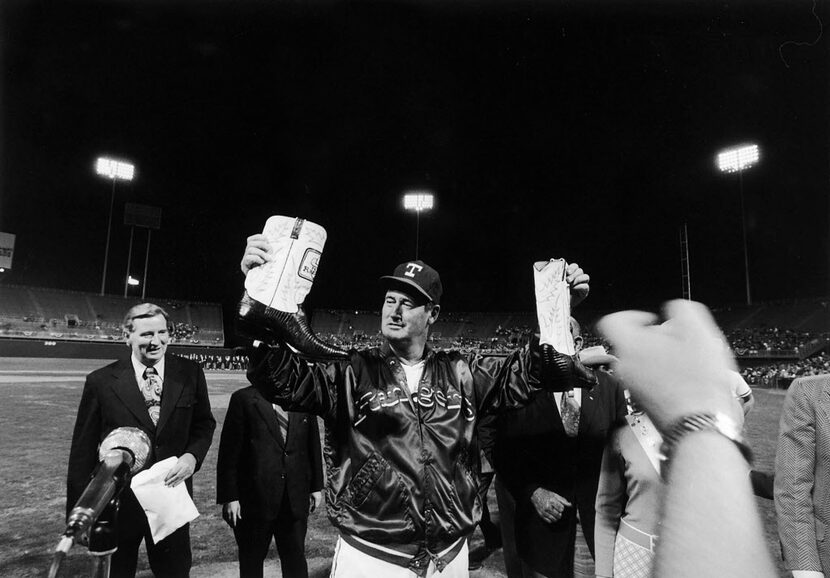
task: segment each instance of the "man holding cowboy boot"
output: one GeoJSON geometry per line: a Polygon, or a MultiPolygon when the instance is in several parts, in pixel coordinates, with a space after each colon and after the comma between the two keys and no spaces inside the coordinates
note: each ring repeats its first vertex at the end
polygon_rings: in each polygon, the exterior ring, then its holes
{"type": "MultiPolygon", "coordinates": [[[[507,356],[468,355],[457,351],[433,351],[427,344],[429,329],[440,316],[442,285],[438,271],[417,259],[397,265],[392,275],[380,278],[384,294],[381,316],[382,346],[344,352],[320,342],[310,331],[300,305],[310,287],[325,237],[319,226],[300,220],[272,222],[263,235],[250,236],[240,267],[246,275],[246,295],[240,305],[240,321],[265,343],[254,350],[248,374],[250,381],[286,410],[311,412],[324,417],[327,435],[327,506],[329,518],[340,532],[332,568],[334,578],[365,576],[426,576],[459,577],[468,575],[467,541],[481,515],[481,505],[477,492],[476,422],[479,416],[522,407],[536,389],[560,390],[594,385],[594,378],[575,357],[536,342],[507,356]],[[277,304],[274,295],[290,295],[292,303],[277,304]]],[[[564,270],[560,289],[579,302],[587,295],[589,277],[574,263],[564,270]]]]}

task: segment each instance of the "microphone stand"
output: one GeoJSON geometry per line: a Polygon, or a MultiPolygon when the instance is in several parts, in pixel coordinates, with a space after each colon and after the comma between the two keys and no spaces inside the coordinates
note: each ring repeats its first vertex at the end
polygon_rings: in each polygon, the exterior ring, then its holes
{"type": "Polygon", "coordinates": [[[109,578],[112,554],[117,550],[118,536],[118,512],[121,499],[117,496],[110,501],[96,521],[89,533],[89,544],[88,549],[89,553],[94,559],[94,564],[89,578],[109,578]]]}
{"type": "Polygon", "coordinates": [[[111,431],[99,446],[99,464],[94,475],[69,515],[66,529],[55,550],[47,578],[56,578],[62,564],[73,544],[77,541],[88,546],[89,553],[95,558],[91,576],[95,578],[109,578],[112,554],[117,550],[118,536],[118,514],[121,491],[129,486],[132,475],[142,469],[148,458],[151,447],[147,434],[138,428],[122,427],[111,431]]]}
{"type": "MultiPolygon", "coordinates": [[[[88,552],[93,558],[93,565],[89,573],[90,578],[110,578],[111,556],[117,551],[118,535],[118,515],[120,504],[120,497],[116,496],[109,502],[90,528],[88,536],[88,552]]],[[[64,560],[75,540],[74,536],[64,535],[61,539],[54,553],[51,565],[48,574],[48,578],[56,578],[59,570],[64,560]]]]}

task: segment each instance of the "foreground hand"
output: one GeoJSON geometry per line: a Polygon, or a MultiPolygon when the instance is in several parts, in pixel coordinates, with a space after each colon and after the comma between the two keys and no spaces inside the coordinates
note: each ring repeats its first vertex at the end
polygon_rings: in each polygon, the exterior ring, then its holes
{"type": "Polygon", "coordinates": [[[169,487],[173,487],[192,476],[195,471],[196,465],[196,459],[191,453],[184,453],[178,460],[168,473],[164,480],[165,485],[169,487]]]}
{"type": "Polygon", "coordinates": [[[241,512],[241,506],[239,501],[236,500],[223,504],[222,512],[222,516],[226,523],[235,529],[237,523],[242,519],[241,512]]]}
{"type": "Polygon", "coordinates": [[[590,289],[589,285],[590,277],[581,269],[577,263],[569,263],[566,268],[566,280],[570,286],[571,298],[571,306],[574,307],[584,300],[588,296],[590,289]]]}
{"type": "Polygon", "coordinates": [[[267,262],[272,259],[272,254],[271,245],[267,237],[263,234],[256,234],[248,237],[244,255],[241,261],[240,266],[243,274],[247,274],[250,270],[267,262]]]}
{"type": "Polygon", "coordinates": [[[724,338],[707,308],[699,303],[675,299],[665,305],[664,312],[668,322],[655,326],[657,319],[653,314],[635,311],[620,312],[602,318],[597,326],[601,334],[610,341],[619,360],[616,367],[617,372],[658,427],[663,428],[685,415],[696,412],[725,413],[733,417],[737,408],[730,391],[728,370],[735,368],[730,352],[723,346],[724,338]]]}
{"type": "Polygon", "coordinates": [[[554,523],[558,521],[562,518],[565,508],[573,505],[564,498],[554,492],[541,488],[537,488],[531,496],[531,501],[538,515],[544,520],[549,523],[554,523]]]}
{"type": "Polygon", "coordinates": [[[309,499],[309,513],[313,513],[322,503],[322,491],[315,491],[310,494],[309,499]]]}

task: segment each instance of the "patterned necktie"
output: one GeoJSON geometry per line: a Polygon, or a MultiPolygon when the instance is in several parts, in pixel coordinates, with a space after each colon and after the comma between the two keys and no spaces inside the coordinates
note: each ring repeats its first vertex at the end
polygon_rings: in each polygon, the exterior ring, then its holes
{"type": "Polygon", "coordinates": [[[276,414],[280,432],[284,443],[287,442],[288,419],[288,415],[286,411],[281,407],[279,405],[273,404],[276,414]]]}
{"type": "Polygon", "coordinates": [[[159,417],[161,402],[161,397],[163,386],[162,381],[157,371],[154,367],[147,367],[143,374],[143,382],[141,386],[141,391],[145,400],[145,406],[154,425],[157,425],[159,417]]]}
{"type": "Polygon", "coordinates": [[[567,436],[572,437],[577,436],[579,427],[580,408],[576,402],[572,390],[562,394],[560,406],[561,419],[567,436]]]}

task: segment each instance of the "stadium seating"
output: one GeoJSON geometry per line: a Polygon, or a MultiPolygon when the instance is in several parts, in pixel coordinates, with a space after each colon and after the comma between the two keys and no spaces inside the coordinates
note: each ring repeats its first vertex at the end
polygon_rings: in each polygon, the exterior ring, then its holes
{"type": "MultiPolygon", "coordinates": [[[[0,337],[104,342],[120,341],[122,316],[129,307],[140,301],[136,298],[11,285],[0,285],[0,337]]],[[[811,358],[830,349],[830,302],[815,299],[713,309],[713,313],[739,359],[788,363],[811,358]]],[[[434,326],[431,339],[433,347],[495,352],[507,351],[526,341],[536,327],[536,312],[456,312],[444,311],[434,326]]],[[[220,348],[225,345],[221,305],[186,300],[154,299],[170,313],[172,324],[172,344],[220,348]]],[[[321,337],[341,347],[366,347],[381,343],[379,311],[339,310],[319,310],[312,311],[312,326],[321,337]]],[[[593,325],[605,312],[579,310],[586,346],[603,343],[592,331],[593,325]]]]}
{"type": "MultiPolygon", "coordinates": [[[[139,298],[126,298],[109,295],[104,296],[88,293],[10,285],[0,285],[0,337],[10,337],[30,339],[101,341],[117,341],[122,339],[121,325],[124,313],[132,306],[140,302],[139,298]]],[[[156,301],[170,314],[174,329],[172,343],[179,345],[225,346],[221,307],[217,304],[165,299],[156,301]]]]}

